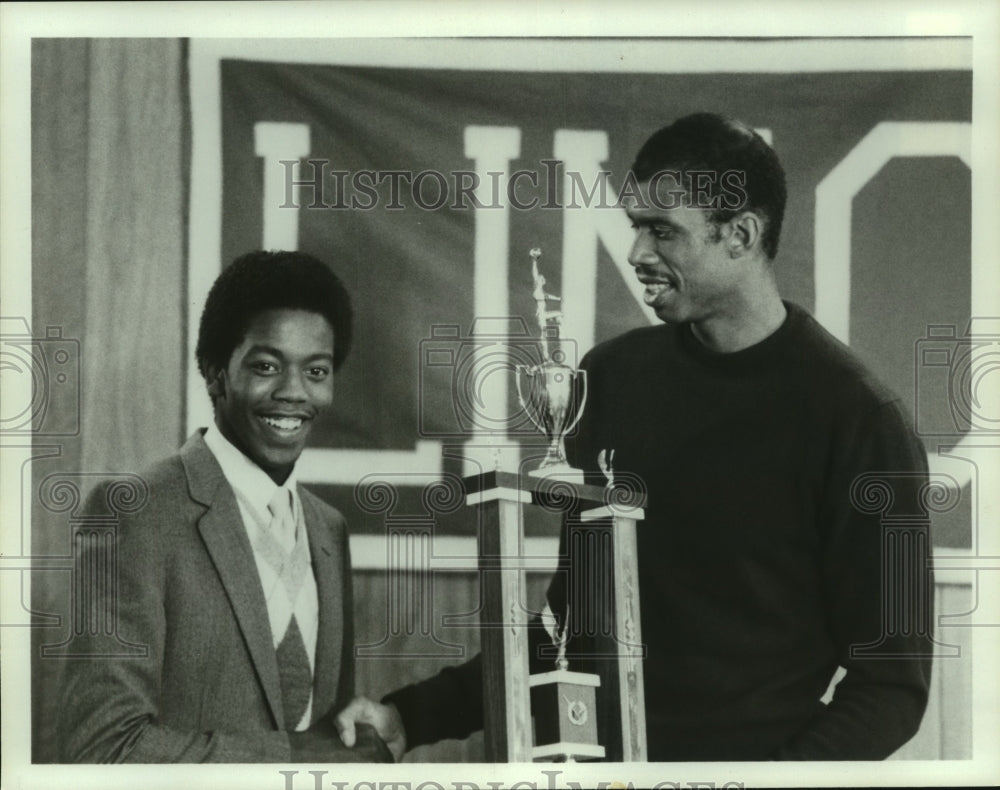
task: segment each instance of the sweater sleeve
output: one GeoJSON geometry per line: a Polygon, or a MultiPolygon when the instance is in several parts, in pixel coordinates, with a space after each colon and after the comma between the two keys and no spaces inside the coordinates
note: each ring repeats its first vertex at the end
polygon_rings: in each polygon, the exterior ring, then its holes
{"type": "Polygon", "coordinates": [[[927,493],[927,457],[896,401],[882,404],[852,425],[837,430],[820,513],[822,587],[829,631],[846,674],[835,689],[832,701],[774,755],[778,759],[824,760],[847,759],[885,759],[916,733],[927,703],[931,666],[932,582],[929,567],[929,520],[922,499],[927,493]]]}
{"type": "MultiPolygon", "coordinates": [[[[482,678],[483,662],[481,654],[462,664],[445,667],[434,676],[401,688],[385,696],[381,702],[396,705],[403,722],[408,749],[446,739],[463,739],[484,727],[483,686],[482,678]]],[[[541,654],[541,647],[550,644],[541,619],[535,616],[528,623],[529,672],[534,673],[550,668],[541,654]]]]}
{"type": "Polygon", "coordinates": [[[482,682],[482,654],[476,654],[471,660],[459,665],[446,667],[430,678],[401,688],[384,697],[381,702],[394,704],[399,711],[406,735],[408,749],[450,738],[462,739],[483,727],[482,682]]]}

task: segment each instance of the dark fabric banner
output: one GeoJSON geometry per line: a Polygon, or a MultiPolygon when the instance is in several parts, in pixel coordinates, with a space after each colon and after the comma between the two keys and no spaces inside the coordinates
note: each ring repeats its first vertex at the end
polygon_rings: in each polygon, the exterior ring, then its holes
{"type": "MultiPolygon", "coordinates": [[[[817,215],[817,188],[836,168],[853,172],[849,157],[879,124],[971,122],[971,71],[669,74],[504,72],[371,68],[227,60],[221,63],[223,199],[222,261],[265,244],[269,216],[280,222],[293,211],[298,247],[327,261],[346,281],[356,304],[356,345],[337,382],[335,413],[315,439],[323,447],[410,451],[419,439],[461,444],[460,351],[448,364],[427,367],[428,342],[444,327],[457,327],[456,348],[471,334],[478,304],[507,304],[506,315],[523,317],[529,331],[536,331],[528,249],[539,246],[550,292],[565,295],[567,318],[586,322],[580,349],[651,321],[627,278],[628,237],[590,229],[588,223],[610,228],[624,219],[606,219],[638,148],[654,130],[690,112],[711,111],[741,119],[766,133],[786,168],[789,198],[776,268],[782,295],[814,312],[824,287],[814,276],[816,231],[827,219],[817,215]],[[476,281],[477,244],[505,250],[508,272],[498,288],[476,281]],[[580,283],[563,282],[563,271],[589,282],[594,296],[572,301],[580,283]],[[278,194],[267,192],[267,173],[277,174],[278,194]]],[[[849,307],[849,330],[844,338],[917,415],[923,428],[942,422],[955,434],[946,398],[929,390],[918,404],[919,387],[932,387],[917,359],[929,325],[952,325],[961,337],[970,317],[970,171],[957,156],[907,154],[901,149],[840,198],[852,217],[841,244],[850,258],[850,279],[841,283],[849,307]]],[[[517,404],[510,383],[507,402],[517,404]]]]}

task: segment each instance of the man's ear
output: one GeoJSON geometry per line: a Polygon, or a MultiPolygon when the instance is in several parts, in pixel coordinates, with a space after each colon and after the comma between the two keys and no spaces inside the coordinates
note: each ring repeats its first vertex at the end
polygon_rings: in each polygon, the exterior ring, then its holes
{"type": "Polygon", "coordinates": [[[729,222],[731,230],[726,241],[729,254],[731,258],[743,257],[751,253],[759,246],[763,227],[762,219],[752,211],[745,211],[732,218],[729,222]]]}
{"type": "Polygon", "coordinates": [[[213,402],[220,397],[224,397],[226,392],[226,382],[225,369],[211,364],[207,369],[207,373],[206,380],[208,393],[213,402]]]}

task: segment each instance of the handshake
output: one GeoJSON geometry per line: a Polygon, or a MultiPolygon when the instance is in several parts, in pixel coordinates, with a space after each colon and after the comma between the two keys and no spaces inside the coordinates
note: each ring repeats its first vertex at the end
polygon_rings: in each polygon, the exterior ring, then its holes
{"type": "MultiPolygon", "coordinates": [[[[360,749],[366,752],[365,744],[376,735],[388,748],[393,762],[399,762],[406,750],[406,737],[402,719],[394,704],[381,704],[359,695],[353,699],[343,710],[334,717],[333,721],[340,739],[348,749],[360,749]]],[[[293,738],[293,750],[295,745],[293,738]]]]}
{"type": "Polygon", "coordinates": [[[406,749],[406,739],[402,719],[394,704],[384,705],[359,696],[335,716],[325,717],[307,730],[289,733],[292,762],[399,762],[406,749]]]}

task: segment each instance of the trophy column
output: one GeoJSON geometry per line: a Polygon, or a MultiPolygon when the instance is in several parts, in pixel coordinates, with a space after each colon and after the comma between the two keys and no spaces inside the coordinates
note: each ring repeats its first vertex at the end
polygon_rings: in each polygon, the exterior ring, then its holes
{"type": "Polygon", "coordinates": [[[523,550],[523,507],[538,505],[541,497],[563,496],[569,504],[581,509],[580,520],[610,519],[614,560],[613,593],[615,602],[614,653],[618,688],[606,690],[618,698],[614,716],[620,718],[621,752],[625,761],[646,760],[645,722],[635,537],[636,521],[642,518],[641,500],[624,507],[608,503],[608,491],[599,487],[497,471],[465,478],[468,504],[477,507],[480,527],[480,562],[483,609],[481,625],[483,666],[485,757],[490,762],[523,762],[535,759],[592,759],[605,753],[593,734],[596,714],[592,693],[598,677],[560,671],[529,677],[528,611],[525,599],[525,558],[523,550]],[[532,686],[536,687],[535,700],[549,700],[544,711],[534,711],[544,743],[534,743],[531,713],[532,686]],[[552,684],[557,693],[544,693],[537,687],[552,684]]]}
{"type": "Polygon", "coordinates": [[[467,478],[468,504],[477,506],[480,520],[479,562],[483,611],[481,622],[481,652],[483,657],[484,733],[486,760],[492,762],[530,762],[531,734],[527,617],[524,604],[525,572],[520,558],[523,553],[523,532],[520,506],[531,501],[529,494],[484,476],[467,478]]]}
{"type": "Polygon", "coordinates": [[[620,716],[623,762],[646,762],[647,754],[643,668],[645,649],[642,641],[639,602],[637,555],[637,521],[643,519],[644,513],[638,506],[616,507],[602,506],[581,512],[581,521],[612,518],[613,594],[615,607],[614,640],[617,652],[618,712],[620,716]]]}

